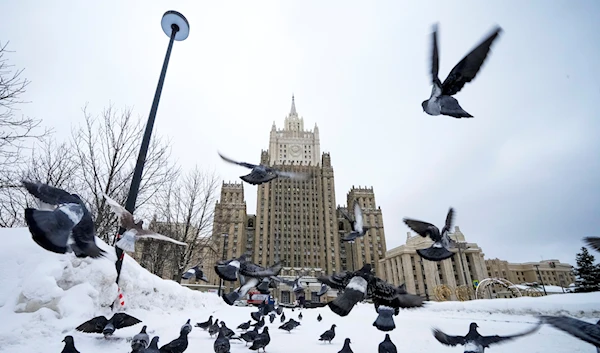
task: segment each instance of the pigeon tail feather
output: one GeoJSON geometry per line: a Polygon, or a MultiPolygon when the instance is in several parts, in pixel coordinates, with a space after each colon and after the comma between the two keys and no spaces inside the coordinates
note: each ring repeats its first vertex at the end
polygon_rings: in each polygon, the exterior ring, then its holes
{"type": "Polygon", "coordinates": [[[378,316],[376,320],[375,320],[373,324],[378,330],[386,332],[394,330],[396,327],[393,317],[394,313],[395,313],[395,309],[390,307],[384,306],[380,306],[378,309],[378,316]]]}
{"type": "Polygon", "coordinates": [[[456,254],[443,247],[434,247],[435,244],[430,247],[425,249],[417,249],[417,253],[423,258],[430,261],[441,261],[450,258],[456,254]]]}

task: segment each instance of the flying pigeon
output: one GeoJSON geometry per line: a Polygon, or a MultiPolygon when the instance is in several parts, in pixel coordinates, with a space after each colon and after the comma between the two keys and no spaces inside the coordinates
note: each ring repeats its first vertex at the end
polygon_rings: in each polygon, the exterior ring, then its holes
{"type": "Polygon", "coordinates": [[[408,293],[404,284],[398,287],[395,287],[387,282],[377,277],[371,276],[368,289],[372,289],[372,293],[368,292],[368,296],[372,299],[378,316],[373,325],[378,329],[385,332],[395,329],[395,324],[392,315],[399,315],[399,308],[411,308],[420,307],[424,305],[423,299],[419,296],[408,293]]]}
{"type": "Polygon", "coordinates": [[[584,240],[587,244],[595,250],[599,252],[600,252],[600,237],[585,237],[584,240]]]}
{"type": "Polygon", "coordinates": [[[74,344],[74,341],[73,336],[69,335],[68,335],[61,341],[65,343],[65,345],[61,353],[80,353],[76,348],[74,344]]]}
{"type": "Polygon", "coordinates": [[[352,220],[349,216],[345,211],[341,210],[342,215],[349,221],[352,226],[352,232],[347,235],[341,239],[344,242],[353,242],[359,237],[363,237],[367,232],[370,227],[364,226],[364,216],[361,208],[359,204],[358,200],[355,200],[354,205],[354,216],[352,220]]]}
{"type": "Polygon", "coordinates": [[[600,320],[595,324],[593,324],[573,318],[564,316],[539,316],[538,318],[544,323],[548,324],[554,327],[597,347],[597,352],[600,352],[600,320]]]}
{"type": "Polygon", "coordinates": [[[432,116],[445,115],[460,119],[464,117],[469,118],[473,117],[460,106],[458,102],[453,96],[463,88],[466,83],[470,82],[475,78],[487,57],[490,51],[490,47],[494,41],[502,31],[501,27],[496,27],[490,35],[459,62],[451,71],[442,84],[438,76],[439,66],[439,58],[437,40],[437,24],[433,28],[432,39],[431,69],[433,89],[429,99],[422,102],[423,111],[432,116]]]}
{"type": "Polygon", "coordinates": [[[434,243],[431,247],[424,249],[418,249],[417,253],[423,258],[430,261],[441,261],[451,257],[455,254],[448,249],[455,243],[448,235],[452,227],[454,215],[454,209],[450,208],[447,215],[445,224],[441,231],[433,224],[413,219],[405,218],[403,220],[406,225],[422,237],[429,237],[434,243]]]}
{"type": "Polygon", "coordinates": [[[180,332],[180,336],[167,344],[160,347],[160,353],[183,353],[187,349],[188,345],[188,335],[192,330],[192,326],[190,323],[190,319],[188,319],[186,323],[181,327],[180,332]]]}
{"type": "Polygon", "coordinates": [[[251,169],[250,173],[239,178],[252,185],[258,185],[266,183],[278,177],[289,178],[299,180],[307,180],[311,178],[310,174],[283,171],[270,167],[262,165],[256,165],[244,162],[239,162],[226,157],[219,153],[220,157],[227,162],[251,169]]]}
{"type": "Polygon", "coordinates": [[[352,348],[351,350],[350,345],[351,341],[350,338],[346,338],[344,342],[344,344],[342,348],[338,353],[353,353],[352,348]]]}
{"type": "Polygon", "coordinates": [[[321,287],[318,293],[317,294],[318,297],[320,297],[324,294],[329,290],[329,287],[324,283],[320,285],[322,286],[321,287]]]}
{"type": "Polygon", "coordinates": [[[142,321],[138,319],[125,313],[116,313],[109,319],[103,316],[99,316],[85,322],[75,329],[82,332],[91,333],[102,333],[106,337],[107,337],[113,334],[115,330],[135,325],[142,321]]]}
{"type": "Polygon", "coordinates": [[[330,329],[326,331],[320,336],[319,340],[324,342],[328,341],[330,344],[331,342],[335,336],[335,328],[338,327],[334,324],[333,324],[330,329]]]}
{"type": "Polygon", "coordinates": [[[463,345],[465,348],[465,353],[484,353],[485,348],[489,348],[490,345],[495,344],[502,343],[513,339],[531,334],[537,331],[541,327],[541,323],[539,323],[534,327],[524,332],[509,336],[500,336],[496,335],[492,336],[481,336],[477,331],[478,325],[474,321],[470,325],[469,331],[466,336],[450,336],[437,329],[433,329],[434,337],[442,344],[450,346],[463,345]]]}
{"type": "Polygon", "coordinates": [[[183,273],[182,278],[185,279],[189,279],[193,277],[197,280],[201,280],[208,283],[209,282],[206,276],[203,272],[199,265],[197,265],[183,273]]]}
{"type": "Polygon", "coordinates": [[[269,328],[265,326],[262,333],[258,335],[256,339],[254,340],[252,345],[248,349],[255,350],[259,350],[261,347],[265,352],[265,348],[270,342],[269,328]]]}
{"type": "Polygon", "coordinates": [[[120,219],[121,226],[127,230],[121,235],[121,239],[115,245],[125,251],[131,252],[135,252],[135,242],[141,238],[150,238],[162,241],[167,241],[179,245],[185,246],[189,245],[166,236],[162,235],[150,230],[142,229],[143,221],[135,222],[132,214],[117,202],[104,193],[103,195],[111,209],[120,219]]]}
{"type": "Polygon", "coordinates": [[[250,328],[251,320],[248,320],[248,321],[241,324],[236,328],[239,329],[246,331],[250,328]]]}
{"type": "Polygon", "coordinates": [[[197,325],[195,326],[203,329],[206,330],[212,325],[212,320],[213,316],[211,315],[210,315],[208,320],[204,322],[195,324],[197,325]]]}
{"type": "Polygon", "coordinates": [[[150,341],[149,335],[146,332],[147,327],[148,326],[144,325],[139,333],[133,336],[131,343],[131,347],[134,353],[135,352],[141,352],[149,345],[150,341]]]}
{"type": "Polygon", "coordinates": [[[159,336],[154,336],[151,341],[147,348],[142,352],[145,353],[161,353],[158,347],[159,336]]]}
{"type": "Polygon", "coordinates": [[[73,251],[77,257],[82,258],[88,257],[97,258],[101,257],[105,252],[96,245],[95,240],[96,235],[91,213],[78,195],[69,193],[64,190],[42,183],[23,180],[22,184],[30,194],[39,200],[40,209],[26,208],[24,212],[24,217],[34,241],[43,248],[51,252],[63,254],[73,251]]]}
{"type": "Polygon", "coordinates": [[[397,348],[393,342],[391,340],[389,334],[386,334],[384,340],[379,344],[378,349],[378,353],[397,353],[397,348]]]}
{"type": "Polygon", "coordinates": [[[214,349],[215,353],[229,353],[230,351],[230,345],[229,338],[226,337],[226,327],[222,326],[219,331],[219,333],[214,343],[214,349]]]}

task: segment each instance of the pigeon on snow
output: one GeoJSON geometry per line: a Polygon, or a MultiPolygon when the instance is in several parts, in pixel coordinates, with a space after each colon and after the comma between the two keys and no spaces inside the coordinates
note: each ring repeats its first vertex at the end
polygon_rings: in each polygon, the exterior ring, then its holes
{"type": "Polygon", "coordinates": [[[344,342],[344,344],[342,348],[338,353],[353,353],[352,348],[351,350],[350,345],[351,341],[350,338],[346,338],[344,342]]]}
{"type": "Polygon", "coordinates": [[[208,320],[204,322],[200,323],[196,323],[196,325],[195,326],[203,329],[206,330],[212,325],[212,320],[213,316],[211,315],[210,315],[208,320]]]}
{"type": "Polygon", "coordinates": [[[587,244],[595,250],[600,252],[600,237],[585,237],[584,240],[587,244]]]}
{"type": "Polygon", "coordinates": [[[310,174],[282,171],[274,168],[262,165],[256,165],[244,162],[239,162],[226,157],[219,153],[220,157],[227,162],[251,169],[250,173],[239,178],[252,185],[258,185],[266,183],[278,177],[289,178],[299,180],[308,180],[311,176],[310,174]]]}
{"type": "Polygon", "coordinates": [[[125,313],[116,313],[109,319],[103,316],[99,316],[85,322],[75,329],[82,332],[91,333],[102,333],[106,337],[107,337],[113,334],[115,330],[135,325],[142,321],[138,319],[125,313]]]}
{"type": "Polygon", "coordinates": [[[185,279],[189,279],[193,277],[197,280],[201,280],[208,283],[209,282],[206,276],[203,272],[199,265],[197,265],[183,273],[182,278],[185,279]]]}
{"type": "Polygon", "coordinates": [[[135,241],[141,238],[151,238],[162,241],[167,241],[178,245],[187,246],[187,244],[149,230],[143,229],[143,221],[135,222],[132,214],[117,202],[104,193],[103,195],[111,209],[119,218],[122,227],[127,230],[121,235],[121,239],[115,244],[117,246],[125,251],[131,252],[135,252],[135,241]]]}
{"type": "Polygon", "coordinates": [[[230,351],[230,344],[229,339],[226,335],[225,330],[226,332],[226,327],[222,326],[219,331],[219,333],[213,345],[215,353],[229,353],[230,351]]]}
{"type": "Polygon", "coordinates": [[[147,348],[142,352],[145,353],[161,353],[161,352],[158,347],[159,336],[154,336],[150,342],[150,343],[147,348]]]}
{"type": "Polygon", "coordinates": [[[73,336],[68,335],[67,337],[66,335],[62,342],[66,343],[61,353],[81,353],[75,348],[73,336]]]}
{"type": "Polygon", "coordinates": [[[95,240],[96,235],[91,213],[78,195],[69,193],[64,190],[42,183],[23,180],[22,183],[29,193],[40,201],[40,209],[26,208],[24,212],[25,220],[35,242],[43,248],[51,252],[63,254],[72,251],[80,258],[88,257],[97,258],[102,256],[105,252],[96,245],[95,240]]]}
{"type": "Polygon", "coordinates": [[[472,81],[478,73],[489,53],[491,45],[502,31],[501,27],[496,27],[492,33],[480,44],[461,60],[451,71],[442,84],[438,76],[439,66],[439,58],[437,40],[437,25],[435,25],[433,30],[432,37],[431,70],[433,86],[431,96],[429,99],[422,102],[423,111],[432,116],[445,115],[460,119],[464,117],[470,118],[473,117],[462,108],[453,96],[463,88],[465,84],[472,81]]]}
{"type": "Polygon", "coordinates": [[[298,326],[300,326],[300,323],[292,319],[289,320],[289,321],[278,327],[281,329],[288,331],[289,334],[291,330],[292,330],[298,326]]]}
{"type": "Polygon", "coordinates": [[[330,329],[326,331],[322,334],[321,335],[319,339],[320,341],[327,342],[331,343],[331,342],[335,337],[335,328],[338,327],[334,324],[333,324],[330,329]]]}
{"type": "Polygon", "coordinates": [[[276,314],[275,313],[271,313],[270,315],[269,313],[269,319],[270,323],[273,323],[276,317],[276,314]]]}
{"type": "Polygon", "coordinates": [[[190,323],[190,319],[188,319],[186,323],[181,327],[180,332],[180,336],[172,341],[159,348],[161,353],[183,353],[187,349],[188,345],[188,335],[192,330],[192,326],[190,323]]]}
{"type": "Polygon", "coordinates": [[[303,317],[301,311],[298,316],[298,317],[301,321],[303,317]]]}
{"type": "Polygon", "coordinates": [[[252,342],[257,338],[259,334],[258,329],[259,331],[259,327],[257,326],[255,326],[253,330],[242,333],[240,336],[246,343],[246,346],[248,342],[252,342]]]}
{"type": "Polygon", "coordinates": [[[149,335],[146,332],[147,327],[148,326],[144,325],[139,333],[133,336],[131,343],[131,347],[134,353],[135,352],[143,352],[144,349],[149,345],[150,341],[149,335]]]}
{"type": "Polygon", "coordinates": [[[251,320],[248,320],[248,321],[241,324],[236,328],[238,329],[242,329],[242,330],[246,331],[250,328],[251,320]]]}
{"type": "Polygon", "coordinates": [[[391,340],[389,334],[386,334],[384,340],[379,344],[378,349],[378,353],[397,353],[397,348],[393,342],[391,340]]]}
{"type": "Polygon", "coordinates": [[[256,339],[253,342],[249,349],[258,351],[261,347],[265,352],[265,348],[270,342],[269,328],[265,326],[262,333],[258,335],[256,339]]]}
{"type": "Polygon", "coordinates": [[[212,337],[213,335],[218,334],[220,328],[219,323],[219,319],[216,319],[214,323],[213,324],[209,326],[208,331],[209,335],[212,337]]]}
{"type": "Polygon", "coordinates": [[[453,208],[450,208],[447,214],[445,224],[441,231],[433,224],[413,219],[405,218],[403,220],[406,225],[422,237],[429,237],[434,243],[431,247],[424,249],[418,249],[417,253],[423,258],[430,261],[441,261],[452,257],[455,253],[448,250],[455,242],[448,237],[453,224],[454,212],[453,208]]]}
{"type": "Polygon", "coordinates": [[[281,316],[280,317],[280,321],[283,322],[284,322],[286,318],[284,313],[282,312],[281,316]]]}
{"type": "Polygon", "coordinates": [[[466,336],[451,336],[444,333],[438,329],[433,329],[434,337],[441,343],[448,346],[463,345],[465,353],[484,353],[485,348],[489,348],[489,345],[501,343],[536,332],[540,327],[542,323],[538,323],[536,326],[521,333],[509,336],[500,336],[496,335],[492,336],[481,336],[477,331],[478,326],[474,321],[470,325],[469,331],[466,336]]]}
{"type": "Polygon", "coordinates": [[[359,204],[358,200],[355,200],[354,205],[354,216],[352,220],[349,216],[345,211],[341,210],[342,215],[349,221],[352,226],[352,232],[347,235],[341,239],[344,242],[353,242],[359,237],[363,237],[367,232],[370,227],[364,226],[364,216],[361,208],[359,204]]]}
{"type": "Polygon", "coordinates": [[[319,312],[317,319],[319,322],[322,320],[322,317],[320,313],[319,312]]]}
{"type": "Polygon", "coordinates": [[[542,322],[550,325],[569,334],[597,347],[597,352],[600,352],[600,320],[595,324],[593,324],[573,318],[564,316],[539,316],[538,318],[542,320],[542,322]]]}

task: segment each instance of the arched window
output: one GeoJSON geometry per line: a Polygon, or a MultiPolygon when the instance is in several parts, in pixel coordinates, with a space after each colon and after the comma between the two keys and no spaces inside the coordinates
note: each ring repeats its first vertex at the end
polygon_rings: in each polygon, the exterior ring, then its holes
{"type": "Polygon", "coordinates": [[[248,226],[249,228],[253,228],[254,226],[254,224],[253,219],[249,219],[248,222],[248,226]]]}

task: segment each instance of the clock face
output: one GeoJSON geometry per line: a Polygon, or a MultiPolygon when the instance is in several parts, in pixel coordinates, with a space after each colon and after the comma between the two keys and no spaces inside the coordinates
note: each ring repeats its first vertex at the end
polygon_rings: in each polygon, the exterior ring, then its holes
{"type": "Polygon", "coordinates": [[[301,154],[301,147],[298,145],[292,145],[290,148],[291,155],[293,156],[297,156],[301,154]]]}

